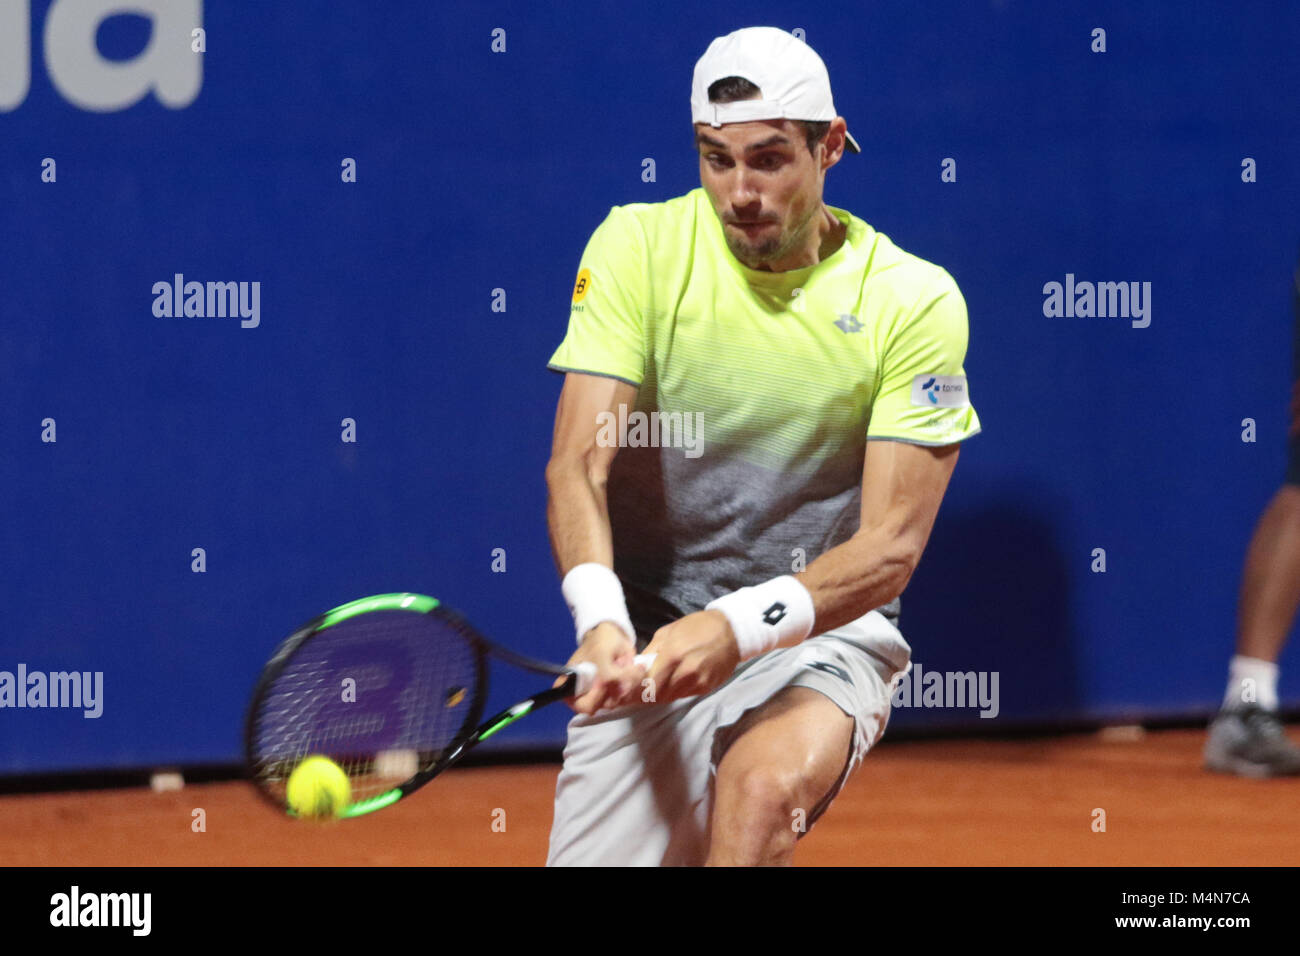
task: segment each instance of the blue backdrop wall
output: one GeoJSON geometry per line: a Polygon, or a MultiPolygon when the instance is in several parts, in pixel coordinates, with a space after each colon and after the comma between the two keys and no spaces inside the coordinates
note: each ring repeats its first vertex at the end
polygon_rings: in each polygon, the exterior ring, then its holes
{"type": "MultiPolygon", "coordinates": [[[[1299,20],[1293,3],[937,3],[747,4],[741,13],[693,3],[318,3],[0,2],[0,597],[0,670],[103,672],[102,711],[0,709],[0,773],[233,761],[250,686],[275,643],[304,619],[357,596],[396,589],[435,593],[507,644],[562,661],[573,642],[546,536],[544,472],[560,378],[544,365],[565,331],[569,291],[584,242],[612,205],[672,198],[699,184],[687,106],[692,65],[713,37],[753,23],[800,29],[828,64],[837,105],[866,151],[830,171],[825,197],[956,276],[971,310],[967,373],[985,431],[966,445],[924,560],[903,600],[903,629],[925,669],[998,672],[1000,718],[982,721],[973,710],[898,710],[895,726],[1208,712],[1223,691],[1242,556],[1256,517],[1282,478],[1291,376],[1291,275],[1300,238],[1299,20]],[[1149,322],[1044,315],[1045,283],[1084,280],[1151,283],[1149,322]],[[157,316],[154,285],[180,274],[188,280],[260,283],[257,319],[157,316]],[[206,52],[192,53],[187,14],[205,30],[206,52]],[[342,442],[343,419],[355,420],[356,442],[342,442]]],[[[515,726],[499,745],[560,740],[562,707],[515,726]]],[[[1283,657],[1283,698],[1300,699],[1300,652],[1283,657]]],[[[503,701],[536,683],[513,675],[494,689],[503,701]]]]}

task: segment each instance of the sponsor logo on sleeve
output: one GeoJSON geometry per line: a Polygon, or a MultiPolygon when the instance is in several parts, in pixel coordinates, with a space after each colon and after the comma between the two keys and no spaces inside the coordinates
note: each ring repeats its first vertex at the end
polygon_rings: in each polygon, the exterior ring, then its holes
{"type": "Polygon", "coordinates": [[[575,304],[581,302],[585,297],[591,285],[591,274],[589,269],[583,267],[578,274],[575,282],[572,299],[575,304]]]}
{"type": "Polygon", "coordinates": [[[924,406],[950,408],[969,406],[966,376],[919,375],[914,377],[911,392],[911,404],[915,406],[924,406]]]}

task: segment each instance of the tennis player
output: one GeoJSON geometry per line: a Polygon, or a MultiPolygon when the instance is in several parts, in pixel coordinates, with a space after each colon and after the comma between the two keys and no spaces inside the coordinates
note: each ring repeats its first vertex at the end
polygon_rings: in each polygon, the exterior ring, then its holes
{"type": "Polygon", "coordinates": [[[547,472],[549,533],[580,643],[569,663],[595,662],[598,679],[575,704],[557,789],[548,863],[552,865],[788,865],[797,841],[817,820],[886,728],[892,684],[909,668],[910,648],[898,629],[899,597],[920,560],[963,440],[980,431],[962,369],[968,334],[965,302],[948,272],[900,249],[858,217],[822,202],[825,173],[857,145],[836,113],[824,63],[806,43],[776,28],[754,27],[715,39],[695,66],[691,102],[702,187],[665,202],[614,206],[586,245],[574,289],[568,331],[548,366],[565,374],[547,472]],[[648,673],[632,661],[638,648],[657,655],[648,673]]]}

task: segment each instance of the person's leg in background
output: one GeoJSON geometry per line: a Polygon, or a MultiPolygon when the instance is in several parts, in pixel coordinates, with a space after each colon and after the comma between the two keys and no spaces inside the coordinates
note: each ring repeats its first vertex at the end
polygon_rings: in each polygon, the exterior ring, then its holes
{"type": "Polygon", "coordinates": [[[1300,605],[1300,485],[1286,484],[1277,492],[1260,519],[1250,545],[1241,588],[1236,655],[1232,658],[1223,706],[1211,725],[1205,752],[1207,768],[1249,776],[1300,775],[1300,750],[1286,738],[1277,715],[1277,661],[1300,605]]]}
{"type": "Polygon", "coordinates": [[[1260,517],[1249,547],[1239,596],[1236,653],[1230,662],[1228,683],[1221,709],[1211,725],[1204,756],[1208,769],[1248,776],[1300,775],[1300,749],[1289,741],[1277,716],[1277,663],[1300,606],[1300,268],[1296,274],[1296,378],[1291,402],[1290,447],[1285,481],[1260,517]]]}

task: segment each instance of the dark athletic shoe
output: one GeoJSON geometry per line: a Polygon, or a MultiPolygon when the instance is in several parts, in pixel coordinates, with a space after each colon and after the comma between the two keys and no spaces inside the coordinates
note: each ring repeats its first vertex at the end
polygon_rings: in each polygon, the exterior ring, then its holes
{"type": "Polygon", "coordinates": [[[1288,739],[1277,715],[1256,705],[1247,705],[1220,711],[1211,724],[1204,752],[1204,765],[1208,770],[1257,778],[1293,775],[1300,775],[1300,749],[1288,739]]]}

